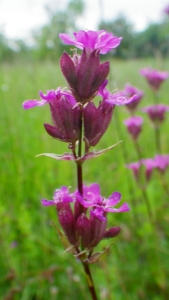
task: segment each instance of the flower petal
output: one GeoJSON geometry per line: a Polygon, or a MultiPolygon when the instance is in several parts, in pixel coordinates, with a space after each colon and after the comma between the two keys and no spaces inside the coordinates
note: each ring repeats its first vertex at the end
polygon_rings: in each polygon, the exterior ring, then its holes
{"type": "Polygon", "coordinates": [[[130,209],[127,203],[123,203],[121,207],[119,208],[114,208],[106,207],[103,209],[107,212],[115,212],[113,213],[120,212],[126,212],[130,211],[130,209]]]}
{"type": "Polygon", "coordinates": [[[32,108],[36,106],[42,106],[48,102],[49,101],[44,100],[38,101],[40,100],[26,100],[25,102],[24,100],[23,107],[25,110],[32,108]]]}
{"type": "Polygon", "coordinates": [[[55,201],[51,200],[43,199],[41,201],[42,205],[47,206],[56,205],[55,201]]]}

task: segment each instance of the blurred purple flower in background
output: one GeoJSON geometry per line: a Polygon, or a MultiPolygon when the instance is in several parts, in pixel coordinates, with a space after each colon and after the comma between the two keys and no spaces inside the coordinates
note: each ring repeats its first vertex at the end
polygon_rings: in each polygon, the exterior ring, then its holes
{"type": "Polygon", "coordinates": [[[164,8],[163,12],[167,15],[169,16],[169,4],[164,8]]]}
{"type": "Polygon", "coordinates": [[[133,116],[129,118],[125,120],[124,119],[124,123],[127,127],[128,131],[132,137],[135,141],[138,137],[142,129],[143,118],[139,116],[133,116]]]}
{"type": "Polygon", "coordinates": [[[151,178],[153,170],[156,166],[155,162],[153,158],[146,158],[148,159],[143,159],[141,160],[141,164],[144,165],[145,169],[145,175],[148,182],[151,178]]]}
{"type": "Polygon", "coordinates": [[[126,105],[127,109],[131,111],[132,112],[134,112],[136,109],[141,100],[144,95],[144,92],[133,86],[129,84],[126,84],[123,91],[124,95],[124,96],[129,97],[131,97],[135,95],[135,97],[133,101],[127,104],[126,105]]]}
{"type": "Polygon", "coordinates": [[[127,168],[132,170],[133,172],[134,177],[138,183],[141,180],[142,176],[141,177],[142,166],[144,166],[144,172],[145,178],[147,182],[151,179],[152,172],[153,170],[156,166],[154,159],[150,158],[146,158],[148,159],[142,159],[137,162],[131,163],[126,165],[127,168]]]}
{"type": "Polygon", "coordinates": [[[156,155],[154,159],[156,167],[161,173],[165,173],[166,170],[169,165],[169,155],[163,155],[157,154],[159,155],[156,155]]]}
{"type": "Polygon", "coordinates": [[[145,68],[140,70],[140,74],[145,77],[147,81],[154,91],[158,91],[163,81],[164,81],[169,77],[169,73],[165,71],[160,71],[153,69],[152,69],[149,67],[145,68]]]}
{"type": "Polygon", "coordinates": [[[165,119],[165,112],[168,111],[169,111],[169,106],[162,104],[155,104],[157,105],[153,105],[142,108],[142,111],[148,114],[149,117],[153,123],[160,123],[164,121],[165,119]]]}

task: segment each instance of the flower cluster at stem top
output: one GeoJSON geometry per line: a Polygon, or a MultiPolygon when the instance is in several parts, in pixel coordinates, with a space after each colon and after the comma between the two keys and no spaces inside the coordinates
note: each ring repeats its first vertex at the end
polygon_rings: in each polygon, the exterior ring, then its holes
{"type": "Polygon", "coordinates": [[[116,105],[125,105],[130,103],[138,98],[139,94],[126,95],[123,91],[116,93],[109,92],[106,87],[108,83],[107,77],[110,69],[109,62],[100,63],[100,54],[105,54],[120,44],[122,38],[119,38],[103,30],[97,31],[82,31],[74,33],[75,39],[73,39],[67,34],[60,34],[60,38],[67,44],[73,45],[83,50],[81,54],[79,54],[75,51],[72,56],[71,56],[64,52],[60,60],[60,64],[62,72],[68,84],[68,89],[63,89],[60,87],[55,90],[50,90],[45,93],[47,94],[40,93],[41,100],[28,100],[23,103],[24,109],[29,109],[38,106],[42,106],[47,103],[49,104],[53,123],[53,125],[44,123],[45,129],[50,136],[64,142],[69,143],[69,148],[75,148],[76,144],[79,139],[79,118],[83,118],[83,139],[86,145],[85,149],[88,151],[90,147],[96,145],[106,131],[111,121],[114,109],[116,105]],[[97,107],[92,100],[98,95],[101,99],[97,107]]]}

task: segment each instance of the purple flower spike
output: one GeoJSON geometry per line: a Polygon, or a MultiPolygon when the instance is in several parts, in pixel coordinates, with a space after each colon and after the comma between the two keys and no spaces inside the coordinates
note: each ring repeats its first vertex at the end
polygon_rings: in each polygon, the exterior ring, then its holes
{"type": "Polygon", "coordinates": [[[136,109],[142,98],[144,94],[144,92],[129,84],[126,84],[124,90],[123,89],[124,96],[131,97],[133,97],[135,95],[137,96],[133,101],[127,104],[126,105],[127,109],[131,111],[132,112],[134,112],[136,109]]]}
{"type": "Polygon", "coordinates": [[[158,104],[156,105],[148,106],[143,108],[142,111],[148,114],[149,117],[153,123],[158,123],[156,124],[163,122],[165,119],[165,112],[168,111],[169,111],[169,106],[162,104],[158,104]]]}
{"type": "Polygon", "coordinates": [[[75,40],[73,39],[67,34],[60,33],[59,36],[62,41],[66,44],[71,45],[73,45],[78,48],[82,49],[86,48],[87,52],[91,52],[94,50],[99,50],[100,54],[105,54],[112,50],[112,49],[118,47],[122,39],[120,36],[120,38],[115,36],[111,33],[109,33],[103,30],[97,31],[87,31],[81,30],[79,31],[74,33],[75,40]]]}
{"type": "Polygon", "coordinates": [[[152,88],[154,91],[158,91],[160,87],[162,82],[166,80],[169,76],[169,73],[165,71],[159,71],[152,69],[149,67],[146,68],[141,70],[140,69],[140,74],[144,76],[149,84],[152,88]]]}
{"type": "Polygon", "coordinates": [[[140,133],[142,128],[143,118],[138,116],[133,116],[128,119],[124,120],[124,123],[127,127],[128,131],[132,137],[134,139],[132,140],[137,140],[138,137],[140,133]]]}

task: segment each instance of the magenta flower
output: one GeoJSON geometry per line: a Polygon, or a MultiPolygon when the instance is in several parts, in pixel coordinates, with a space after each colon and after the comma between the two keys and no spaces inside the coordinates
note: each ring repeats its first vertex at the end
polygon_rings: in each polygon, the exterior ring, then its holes
{"type": "Polygon", "coordinates": [[[41,201],[44,206],[47,206],[56,205],[60,203],[68,203],[73,202],[76,200],[69,194],[69,190],[66,186],[62,186],[61,188],[56,190],[54,193],[54,195],[53,200],[48,200],[44,199],[41,201]]]}
{"type": "Polygon", "coordinates": [[[78,233],[81,238],[82,243],[85,248],[91,249],[97,245],[102,239],[106,231],[107,221],[107,220],[105,217],[103,220],[98,218],[93,212],[91,209],[90,213],[90,217],[88,218],[84,213],[80,215],[78,219],[76,224],[78,233]]]}
{"type": "Polygon", "coordinates": [[[139,181],[139,177],[141,162],[139,161],[137,162],[133,162],[126,165],[127,168],[132,170],[134,177],[137,182],[139,181]]]}
{"type": "Polygon", "coordinates": [[[79,245],[79,241],[81,241],[84,248],[91,249],[97,245],[102,239],[107,238],[112,238],[118,235],[120,231],[120,227],[113,227],[106,230],[107,224],[107,219],[106,217],[108,212],[125,212],[129,211],[129,207],[127,203],[123,203],[120,208],[113,208],[120,202],[121,196],[120,192],[115,192],[107,199],[100,195],[100,188],[98,184],[94,183],[89,186],[83,186],[83,197],[76,191],[70,194],[68,188],[64,186],[56,190],[54,194],[53,200],[49,200],[43,199],[41,203],[45,206],[55,205],[57,210],[59,222],[62,228],[70,243],[71,244],[77,246],[79,245]],[[87,217],[86,212],[89,208],[89,218],[87,217]],[[74,206],[74,210],[70,205],[71,202],[74,206]]]}
{"type": "Polygon", "coordinates": [[[74,97],[68,92],[61,90],[61,87],[60,87],[55,90],[48,90],[46,95],[44,94],[40,91],[41,102],[40,100],[28,100],[24,101],[23,106],[24,109],[26,110],[32,108],[36,106],[43,106],[43,105],[48,103],[48,104],[52,102],[53,101],[57,101],[61,98],[66,97],[69,99],[70,103],[74,104],[76,103],[74,97]]]}
{"type": "Polygon", "coordinates": [[[169,155],[158,155],[160,154],[156,155],[154,159],[156,168],[162,173],[166,173],[165,172],[169,165],[169,155]]]}
{"type": "Polygon", "coordinates": [[[144,92],[129,84],[126,84],[124,90],[123,89],[124,96],[130,97],[134,97],[132,96],[136,95],[135,99],[131,102],[127,104],[126,105],[127,109],[131,111],[132,112],[134,112],[136,109],[142,98],[144,94],[144,92]]]}
{"type": "Polygon", "coordinates": [[[36,106],[41,106],[47,103],[49,104],[51,113],[52,119],[54,126],[47,124],[43,124],[48,134],[54,138],[58,139],[64,142],[70,143],[74,143],[78,140],[79,136],[79,123],[80,109],[76,102],[75,98],[69,93],[58,88],[57,90],[53,90],[47,91],[47,94],[45,95],[40,91],[41,101],[35,100],[28,100],[23,103],[24,109],[29,109],[36,106]]]}
{"type": "Polygon", "coordinates": [[[162,104],[158,104],[149,106],[143,108],[142,111],[148,114],[149,117],[153,123],[158,123],[156,124],[163,122],[165,119],[165,112],[168,111],[169,111],[169,106],[162,104]]]}
{"type": "Polygon", "coordinates": [[[115,105],[125,105],[129,103],[135,99],[136,95],[135,95],[130,98],[126,96],[125,98],[121,93],[118,93],[114,94],[109,92],[106,88],[108,81],[109,80],[105,80],[102,85],[101,85],[97,94],[97,95],[102,97],[102,101],[100,102],[98,107],[96,107],[94,103],[90,102],[85,105],[83,109],[84,127],[84,137],[88,144],[88,147],[96,145],[106,131],[111,121],[115,105]]]}
{"type": "Polygon", "coordinates": [[[142,178],[141,174],[142,166],[144,166],[144,173],[147,183],[151,178],[153,169],[157,166],[156,165],[154,159],[148,158],[146,159],[141,159],[140,161],[133,163],[128,164],[125,166],[133,171],[133,174],[136,181],[140,183],[140,181],[142,178]]]}
{"type": "Polygon", "coordinates": [[[74,96],[77,102],[85,103],[93,99],[102,83],[104,82],[109,72],[109,61],[101,64],[100,63],[99,53],[95,50],[89,54],[87,53],[86,49],[84,49],[81,56],[74,54],[72,58],[65,52],[62,56],[60,62],[62,72],[65,77],[74,96]]]}
{"type": "Polygon", "coordinates": [[[155,91],[159,90],[160,87],[162,82],[166,80],[169,76],[169,73],[165,71],[159,71],[152,69],[149,67],[146,68],[141,70],[140,69],[140,74],[144,76],[147,80],[147,81],[149,84],[153,89],[155,91]]]}
{"type": "Polygon", "coordinates": [[[55,205],[57,209],[58,216],[59,222],[62,227],[63,230],[69,241],[72,245],[76,245],[77,243],[77,239],[75,227],[75,222],[74,217],[71,206],[70,205],[71,202],[74,202],[74,198],[69,194],[69,191],[67,187],[64,186],[60,188],[62,189],[57,189],[54,194],[53,200],[48,200],[44,199],[40,202],[45,206],[55,205]]]}
{"type": "Polygon", "coordinates": [[[147,181],[148,182],[151,178],[153,170],[156,166],[154,159],[150,158],[146,158],[148,159],[143,159],[141,160],[141,164],[145,166],[145,174],[147,181]]]}
{"type": "Polygon", "coordinates": [[[74,35],[75,39],[72,39],[68,34],[64,33],[60,33],[59,36],[62,41],[66,44],[71,45],[73,45],[78,48],[82,49],[86,48],[87,52],[91,52],[94,50],[99,50],[100,54],[105,54],[115,48],[120,44],[122,38],[120,36],[120,38],[115,36],[111,33],[109,33],[103,30],[97,31],[93,31],[89,30],[89,31],[80,30],[80,31],[74,33],[74,35]]]}
{"type": "Polygon", "coordinates": [[[99,141],[103,135],[106,131],[111,121],[113,113],[114,108],[115,107],[103,101],[102,100],[97,108],[93,102],[86,103],[88,104],[84,106],[83,112],[84,124],[84,136],[89,148],[91,146],[95,146],[99,141]]]}
{"type": "Polygon", "coordinates": [[[125,97],[124,94],[124,93],[120,91],[121,92],[116,93],[112,93],[107,90],[106,86],[108,82],[106,79],[100,87],[98,91],[97,95],[101,96],[105,102],[105,103],[109,104],[114,107],[115,105],[119,106],[126,105],[130,103],[136,99],[137,97],[137,95],[133,95],[130,97],[126,95],[125,97]]]}
{"type": "Polygon", "coordinates": [[[133,116],[128,119],[124,120],[124,123],[127,127],[128,131],[132,137],[134,139],[132,140],[137,140],[138,137],[142,129],[143,118],[139,116],[133,116]]]}
{"type": "Polygon", "coordinates": [[[116,236],[120,233],[121,228],[119,227],[114,227],[107,229],[106,230],[107,223],[107,219],[105,218],[98,218],[98,215],[94,212],[96,211],[91,210],[89,218],[83,213],[84,214],[81,214],[77,221],[76,225],[78,234],[81,238],[82,243],[84,247],[89,249],[92,250],[92,248],[96,246],[102,239],[108,238],[112,238],[116,236]]]}
{"type": "Polygon", "coordinates": [[[121,198],[121,194],[119,192],[115,192],[110,196],[107,199],[100,195],[100,187],[98,184],[94,183],[89,186],[90,187],[84,186],[83,189],[83,197],[81,197],[77,190],[74,194],[77,198],[81,205],[85,208],[93,207],[93,213],[100,219],[104,220],[105,218],[105,213],[110,212],[125,212],[129,211],[129,207],[127,203],[123,203],[121,207],[119,208],[113,208],[120,202],[121,198]]]}

